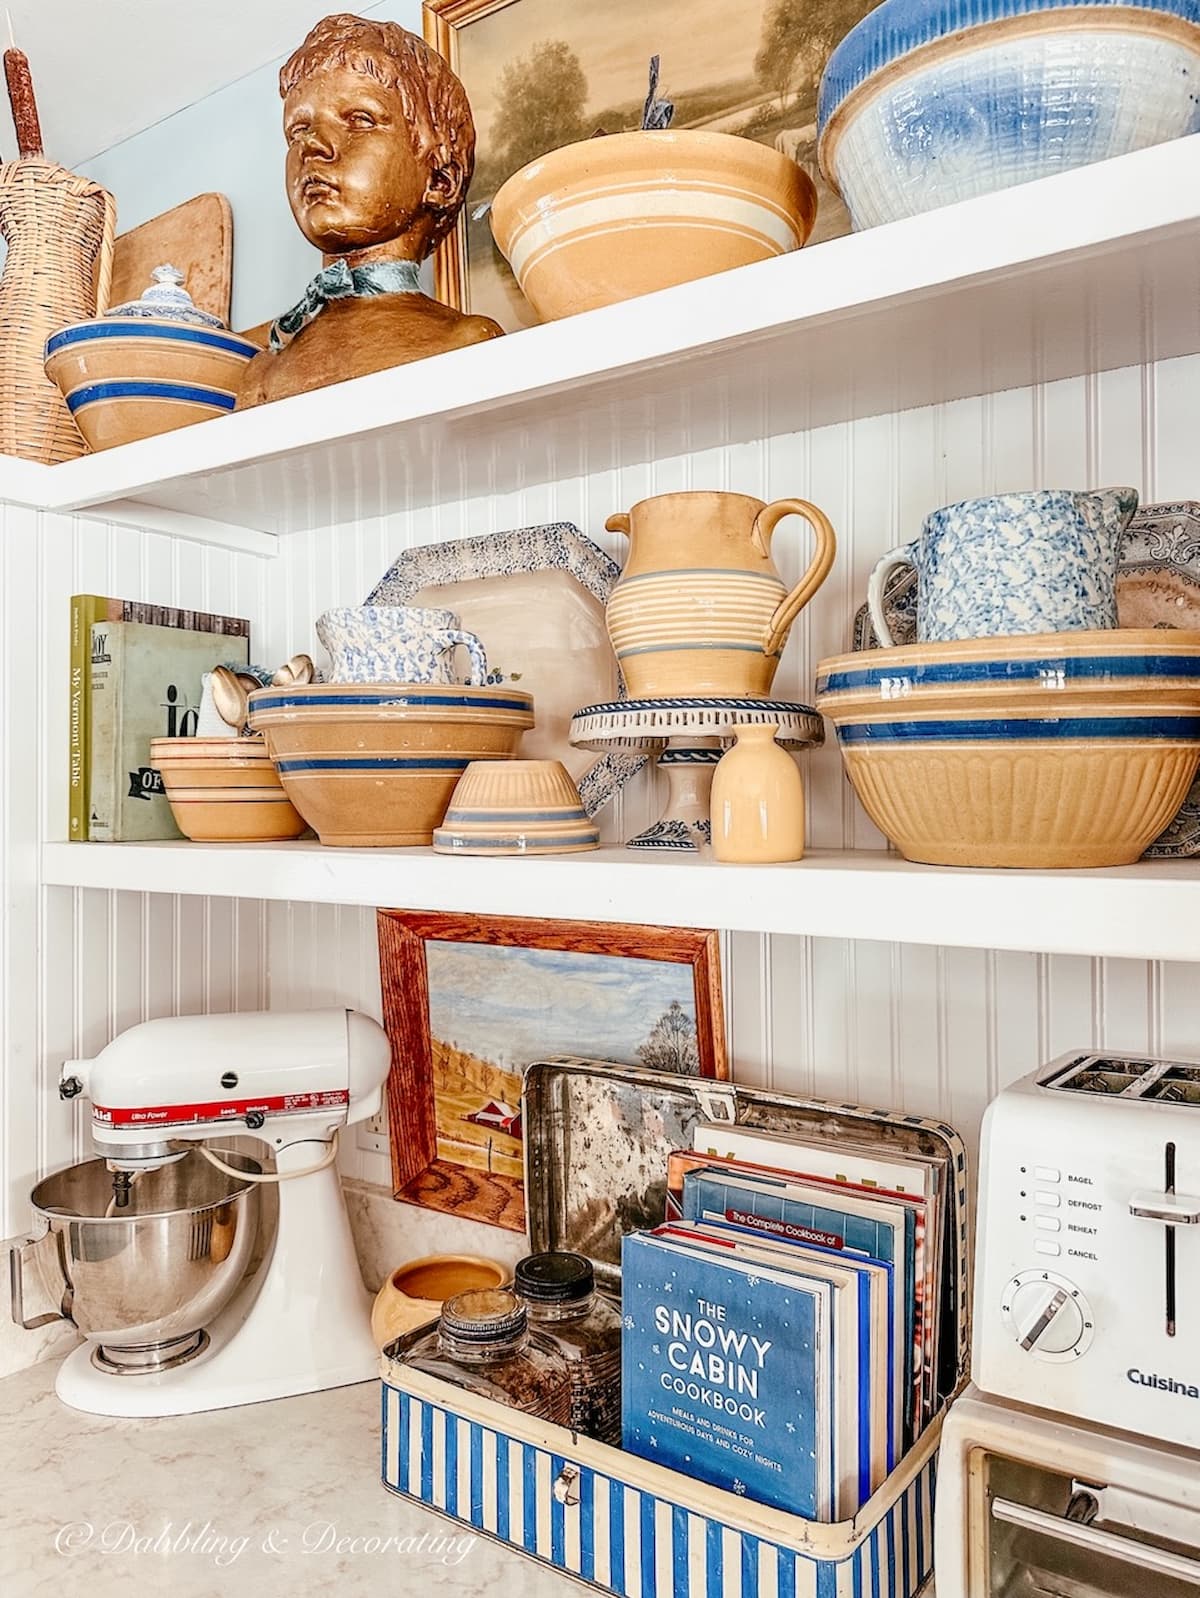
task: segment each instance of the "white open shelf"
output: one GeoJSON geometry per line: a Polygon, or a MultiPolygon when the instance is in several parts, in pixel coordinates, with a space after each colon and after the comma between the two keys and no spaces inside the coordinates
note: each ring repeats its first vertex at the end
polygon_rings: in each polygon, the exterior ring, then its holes
{"type": "Polygon", "coordinates": [[[938,945],[1184,961],[1200,960],[1200,861],[1152,862],[1102,871],[967,870],[914,865],[885,853],[816,851],[796,865],[730,866],[705,858],[610,847],[580,856],[452,859],[425,849],[326,849],[316,843],[209,845],[177,843],[51,844],[43,847],[42,880],[51,885],[138,891],[686,926],[938,945]]]}
{"type": "Polygon", "coordinates": [[[1194,136],[615,306],[53,467],[0,460],[0,498],[51,510],[75,510],[193,538],[271,552],[274,536],[543,482],[760,436],[764,404],[778,429],[792,430],[1200,351],[1200,136],[1194,136]]]}

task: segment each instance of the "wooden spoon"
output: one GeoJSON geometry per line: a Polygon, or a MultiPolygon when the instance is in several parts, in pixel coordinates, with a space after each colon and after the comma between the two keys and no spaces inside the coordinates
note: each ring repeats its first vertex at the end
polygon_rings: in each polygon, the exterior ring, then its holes
{"type": "Polygon", "coordinates": [[[313,661],[307,654],[298,654],[293,656],[276,670],[272,679],[272,686],[306,685],[312,682],[315,672],[313,661]]]}
{"type": "Polygon", "coordinates": [[[212,670],[211,679],[214,706],[222,720],[240,735],[245,727],[248,706],[246,688],[236,673],[223,666],[217,666],[212,670]]]}

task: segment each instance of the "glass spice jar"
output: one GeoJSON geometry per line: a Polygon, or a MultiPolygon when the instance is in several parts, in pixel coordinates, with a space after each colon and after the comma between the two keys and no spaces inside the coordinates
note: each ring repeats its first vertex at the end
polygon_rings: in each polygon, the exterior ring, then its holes
{"type": "Polygon", "coordinates": [[[481,1396],[560,1425],[569,1425],[571,1398],[570,1367],[556,1341],[529,1327],[526,1306],[507,1288],[464,1291],[444,1303],[437,1328],[416,1339],[402,1356],[404,1363],[481,1396]]]}
{"type": "Polygon", "coordinates": [[[620,1443],[621,1429],[620,1397],[621,1385],[620,1365],[622,1328],[620,1311],[596,1292],[593,1267],[588,1258],[572,1252],[550,1251],[524,1257],[514,1271],[514,1289],[528,1311],[530,1323],[555,1339],[570,1367],[570,1427],[579,1433],[618,1447],[620,1443]]]}

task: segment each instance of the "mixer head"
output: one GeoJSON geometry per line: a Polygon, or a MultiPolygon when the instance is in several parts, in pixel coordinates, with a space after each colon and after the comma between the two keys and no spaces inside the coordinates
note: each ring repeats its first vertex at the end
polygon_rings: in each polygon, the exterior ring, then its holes
{"type": "MultiPolygon", "coordinates": [[[[272,1012],[161,1018],[134,1026],[110,1042],[93,1060],[65,1062],[58,1092],[65,1099],[84,1093],[91,1101],[91,1137],[95,1151],[115,1174],[158,1168],[182,1159],[190,1143],[218,1137],[251,1133],[277,1150],[291,1143],[330,1139],[338,1128],[377,1113],[390,1061],[390,1047],[380,1026],[361,1013],[340,1008],[306,1012],[272,1012]]],[[[128,1186],[119,1182],[113,1190],[116,1203],[128,1186]]]]}

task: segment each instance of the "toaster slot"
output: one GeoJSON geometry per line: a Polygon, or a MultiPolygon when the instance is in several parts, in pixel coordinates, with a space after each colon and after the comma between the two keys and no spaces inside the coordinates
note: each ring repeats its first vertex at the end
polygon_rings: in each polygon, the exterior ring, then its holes
{"type": "Polygon", "coordinates": [[[1189,1066],[1177,1063],[1171,1065],[1156,1078],[1147,1088],[1145,1097],[1152,1100],[1167,1102],[1200,1105],[1200,1065],[1189,1066]]]}
{"type": "Polygon", "coordinates": [[[1129,1069],[1131,1062],[1121,1062],[1121,1068],[1117,1069],[1117,1062],[1098,1061],[1078,1073],[1066,1086],[1072,1091],[1095,1094],[1140,1096],[1144,1076],[1151,1069],[1148,1062],[1139,1069],[1129,1069]]]}

